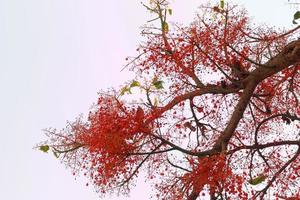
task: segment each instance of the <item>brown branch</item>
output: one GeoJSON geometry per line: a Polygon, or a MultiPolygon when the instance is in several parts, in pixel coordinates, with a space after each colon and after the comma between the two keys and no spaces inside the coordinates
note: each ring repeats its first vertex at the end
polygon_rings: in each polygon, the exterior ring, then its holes
{"type": "Polygon", "coordinates": [[[193,172],[187,169],[177,165],[173,163],[167,158],[167,162],[172,166],[175,168],[177,168],[190,173],[193,172]]]}
{"type": "MultiPolygon", "coordinates": [[[[122,186],[123,186],[131,180],[133,176],[137,173],[140,168],[144,163],[152,154],[148,154],[135,169],[128,178],[127,178],[119,185],[122,186]]],[[[158,149],[164,144],[162,143],[160,144],[156,147],[153,149],[153,153],[154,152],[158,149]]]]}
{"type": "Polygon", "coordinates": [[[175,148],[171,148],[167,149],[158,151],[145,152],[141,152],[127,153],[126,154],[130,156],[133,155],[150,155],[148,154],[152,155],[155,154],[159,154],[171,151],[176,150],[175,148]]]}
{"type": "Polygon", "coordinates": [[[279,146],[286,145],[296,145],[300,146],[300,141],[298,140],[288,140],[284,141],[277,141],[264,144],[245,145],[243,146],[238,147],[227,152],[225,153],[229,155],[241,150],[247,150],[245,149],[251,150],[264,149],[266,148],[279,146]]]}
{"type": "Polygon", "coordinates": [[[258,84],[254,81],[253,81],[248,84],[242,94],[228,123],[223,133],[219,137],[216,141],[214,146],[213,148],[218,151],[221,152],[222,150],[226,150],[229,141],[234,133],[235,130],[240,120],[243,116],[243,114],[248,104],[257,85],[258,84]]]}
{"type": "Polygon", "coordinates": [[[54,152],[59,153],[66,153],[74,151],[86,145],[78,143],[77,143],[72,144],[75,145],[73,148],[68,149],[64,150],[60,150],[53,146],[50,147],[53,148],[54,152]]]}
{"type": "Polygon", "coordinates": [[[246,87],[245,88],[226,127],[223,133],[219,137],[216,141],[213,149],[219,151],[226,150],[228,143],[232,136],[240,120],[243,116],[244,111],[248,105],[251,98],[256,87],[260,82],[269,77],[294,64],[300,61],[300,39],[297,40],[290,43],[285,47],[284,47],[282,51],[273,58],[266,63],[265,66],[272,66],[267,68],[261,66],[249,74],[249,76],[242,81],[246,87]]]}

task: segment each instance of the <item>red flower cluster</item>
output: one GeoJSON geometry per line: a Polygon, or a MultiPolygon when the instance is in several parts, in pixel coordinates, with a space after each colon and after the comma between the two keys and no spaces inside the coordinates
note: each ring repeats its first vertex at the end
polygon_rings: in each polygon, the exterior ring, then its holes
{"type": "Polygon", "coordinates": [[[159,192],[158,199],[195,200],[201,195],[209,196],[213,199],[217,196],[223,199],[249,199],[264,198],[267,191],[271,191],[274,197],[298,197],[300,181],[299,162],[300,149],[299,134],[300,109],[299,102],[300,90],[299,57],[300,41],[289,37],[300,28],[281,34],[271,29],[252,26],[245,12],[238,10],[233,6],[229,6],[225,9],[205,6],[195,22],[188,27],[177,27],[175,31],[170,31],[164,16],[168,9],[163,7],[162,1],[157,1],[157,8],[147,8],[157,14],[162,24],[162,33],[147,32],[147,41],[138,50],[140,54],[129,63],[143,81],[135,80],[129,87],[124,87],[120,95],[107,93],[100,95],[98,103],[90,114],[87,123],[78,121],[70,125],[69,129],[50,133],[51,140],[49,146],[43,146],[42,151],[48,151],[50,147],[56,154],[63,154],[67,164],[76,171],[83,171],[102,193],[111,189],[120,188],[127,192],[132,179],[143,169],[148,170],[150,180],[156,182],[155,186],[159,192]],[[138,103],[134,101],[129,103],[122,100],[132,87],[139,87],[145,97],[138,103]],[[261,187],[257,191],[256,184],[261,187]]]}

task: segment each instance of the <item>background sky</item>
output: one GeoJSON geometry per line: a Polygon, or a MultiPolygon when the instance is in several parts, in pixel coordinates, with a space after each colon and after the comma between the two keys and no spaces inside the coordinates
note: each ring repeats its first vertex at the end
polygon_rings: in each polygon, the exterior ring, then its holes
{"type": "MultiPolygon", "coordinates": [[[[135,55],[135,50],[140,40],[139,27],[151,18],[149,14],[141,5],[139,0],[0,0],[0,90],[1,94],[0,112],[1,134],[0,145],[0,199],[9,200],[69,200],[94,200],[99,199],[93,188],[85,186],[86,180],[80,178],[75,181],[70,171],[53,156],[33,149],[35,145],[46,138],[43,134],[42,129],[50,127],[63,128],[68,120],[73,121],[80,113],[87,114],[92,103],[97,101],[97,92],[101,89],[119,86],[134,75],[127,71],[120,72],[125,63],[125,56],[135,55]]],[[[292,18],[295,8],[287,4],[287,0],[238,0],[234,1],[245,6],[256,23],[264,23],[284,27],[292,27],[292,18]]],[[[174,14],[171,20],[181,22],[186,24],[192,20],[198,7],[205,0],[174,0],[171,6],[174,14]]],[[[151,191],[150,187],[140,178],[129,199],[133,200],[148,199],[151,191]]],[[[109,197],[106,199],[127,199],[124,197],[109,197]]]]}

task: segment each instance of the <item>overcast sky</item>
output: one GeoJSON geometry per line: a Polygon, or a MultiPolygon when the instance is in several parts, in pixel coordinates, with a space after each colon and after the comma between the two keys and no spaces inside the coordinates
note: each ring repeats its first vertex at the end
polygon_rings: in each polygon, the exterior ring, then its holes
{"type": "MultiPolygon", "coordinates": [[[[75,180],[70,171],[51,155],[34,150],[33,146],[45,138],[41,130],[50,127],[63,128],[68,120],[72,121],[81,113],[86,114],[92,103],[97,101],[97,93],[101,88],[116,87],[134,76],[130,72],[120,71],[125,63],[125,57],[129,55],[135,55],[135,50],[140,40],[139,27],[150,19],[149,13],[142,7],[139,0],[0,0],[0,90],[1,94],[0,115],[1,126],[0,155],[1,159],[0,168],[0,199],[7,200],[69,200],[94,200],[99,199],[92,187],[85,187],[86,180],[75,180]]],[[[286,4],[288,0],[249,0],[245,1],[235,0],[245,6],[255,21],[272,25],[290,27],[293,13],[296,9],[286,4]]],[[[172,6],[174,14],[171,20],[186,23],[193,19],[197,6],[205,0],[174,0],[172,6]]],[[[128,199],[134,200],[149,199],[150,189],[142,177],[128,199]]],[[[125,197],[113,198],[106,199],[126,199],[125,197]]]]}

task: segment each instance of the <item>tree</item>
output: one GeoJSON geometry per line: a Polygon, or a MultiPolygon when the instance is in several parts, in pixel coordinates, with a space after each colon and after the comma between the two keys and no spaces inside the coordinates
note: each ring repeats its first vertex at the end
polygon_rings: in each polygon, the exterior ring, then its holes
{"type": "Polygon", "coordinates": [[[45,152],[51,151],[77,174],[81,172],[90,179],[100,193],[106,193],[112,191],[127,193],[139,172],[143,170],[148,173],[148,178],[157,190],[156,199],[181,199],[194,200],[203,196],[208,196],[212,199],[264,199],[267,194],[282,199],[300,199],[300,135],[299,130],[300,122],[299,90],[300,80],[300,40],[296,37],[299,32],[299,26],[289,31],[278,31],[269,27],[256,26],[248,19],[246,11],[235,6],[222,3],[218,6],[203,5],[195,21],[188,27],[174,25],[170,28],[166,18],[173,13],[165,0],[152,0],[150,5],[143,5],[157,17],[151,21],[159,23],[159,28],[152,24],[145,26],[142,32],[146,39],[137,50],[139,54],[133,58],[129,58],[127,67],[135,71],[137,77],[119,90],[109,90],[101,92],[97,103],[91,111],[86,122],[80,118],[59,132],[54,129],[46,130],[49,140],[40,145],[40,149],[45,152]],[[139,96],[132,94],[140,92],[139,96]]]}

